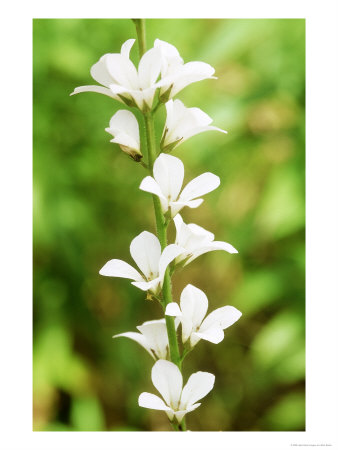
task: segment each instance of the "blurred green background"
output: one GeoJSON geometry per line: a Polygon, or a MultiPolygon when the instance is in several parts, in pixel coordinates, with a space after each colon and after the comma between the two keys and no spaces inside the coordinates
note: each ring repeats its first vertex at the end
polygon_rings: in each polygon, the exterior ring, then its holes
{"type": "MultiPolygon", "coordinates": [[[[216,251],[202,256],[174,277],[174,293],[177,300],[185,284],[191,283],[205,291],[209,299],[209,311],[229,303],[244,312],[241,320],[227,331],[224,341],[216,346],[203,340],[185,360],[184,377],[200,369],[216,374],[216,385],[197,411],[186,416],[189,430],[276,431],[305,429],[305,233],[304,229],[305,127],[305,21],[296,19],[233,19],[229,20],[163,19],[146,21],[148,49],[157,37],[175,45],[186,62],[195,60],[208,62],[215,67],[218,80],[207,80],[187,86],[178,96],[188,107],[198,106],[214,119],[214,125],[228,130],[228,136],[213,131],[193,137],[172,152],[186,163],[186,181],[208,170],[221,176],[221,187],[207,195],[201,208],[183,211],[184,221],[197,223],[215,233],[216,239],[231,242],[239,251],[238,256],[216,251]]],[[[95,84],[89,73],[90,67],[105,53],[118,51],[125,40],[136,37],[132,20],[35,19],[34,24],[34,292],[34,430],[170,430],[165,413],[138,408],[137,397],[143,391],[156,393],[149,378],[153,362],[149,355],[135,343],[126,339],[111,340],[112,335],[126,331],[136,331],[135,326],[145,321],[162,317],[159,304],[143,300],[145,295],[126,280],[98,276],[98,271],[108,259],[117,258],[131,262],[129,242],[143,230],[155,231],[151,197],[137,188],[146,171],[123,153],[104,130],[113,114],[125,106],[105,96],[93,93],[68,96],[76,86],[95,84]]],[[[161,135],[165,114],[161,110],[158,114],[157,139],[161,135]]],[[[137,64],[138,54],[136,44],[130,56],[137,64]]]]}

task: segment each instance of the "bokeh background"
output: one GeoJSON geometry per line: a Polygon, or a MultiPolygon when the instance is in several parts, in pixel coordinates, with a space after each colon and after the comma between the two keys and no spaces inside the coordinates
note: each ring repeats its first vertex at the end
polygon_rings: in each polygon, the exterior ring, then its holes
{"type": "MultiPolygon", "coordinates": [[[[213,131],[194,137],[172,152],[186,163],[186,181],[207,170],[218,174],[223,182],[217,190],[207,195],[202,206],[195,210],[184,209],[184,221],[197,223],[215,233],[217,239],[232,243],[239,251],[238,255],[215,252],[204,255],[174,277],[174,294],[177,301],[183,288],[189,281],[208,294],[210,310],[229,303],[244,312],[241,320],[227,331],[224,341],[216,346],[203,340],[185,360],[184,376],[201,369],[216,374],[216,385],[197,411],[186,416],[189,430],[276,431],[305,429],[305,255],[304,209],[305,147],[304,137],[305,21],[287,19],[231,20],[163,19],[146,21],[148,49],[157,37],[175,45],[186,62],[196,60],[208,62],[215,67],[218,80],[207,80],[190,85],[177,96],[189,107],[198,106],[212,117],[215,125],[228,130],[228,136],[213,131]]],[[[170,430],[165,413],[138,408],[137,397],[143,391],[156,392],[149,379],[153,360],[141,347],[127,339],[112,340],[112,335],[133,329],[144,321],[162,317],[159,304],[145,300],[145,295],[126,280],[102,277],[97,273],[107,260],[116,257],[130,262],[129,242],[143,230],[155,231],[151,197],[137,188],[146,171],[109,142],[110,136],[104,130],[110,118],[122,105],[107,97],[92,92],[69,97],[75,86],[94,84],[88,70],[104,53],[118,52],[123,41],[136,36],[132,20],[36,19],[34,23],[34,223],[34,430],[101,431],[170,430]]],[[[165,117],[159,110],[156,131],[159,140],[165,117]]],[[[136,44],[130,55],[136,64],[138,55],[136,44]]]]}

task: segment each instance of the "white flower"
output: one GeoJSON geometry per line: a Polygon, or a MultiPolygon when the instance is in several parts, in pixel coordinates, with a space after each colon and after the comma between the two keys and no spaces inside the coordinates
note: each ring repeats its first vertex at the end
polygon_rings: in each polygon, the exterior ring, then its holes
{"type": "Polygon", "coordinates": [[[153,48],[147,51],[142,57],[137,70],[129,57],[130,50],[136,39],[129,39],[121,46],[121,53],[112,53],[103,55],[97,63],[92,66],[91,71],[92,77],[102,86],[87,86],[77,87],[72,94],[76,94],[82,92],[97,92],[109,96],[130,106],[136,106],[142,110],[151,109],[156,89],[155,84],[160,74],[161,66],[161,51],[157,48],[153,48]]]}
{"type": "Polygon", "coordinates": [[[165,315],[179,316],[182,326],[182,342],[185,343],[190,337],[190,347],[195,346],[200,339],[203,339],[216,344],[220,342],[224,339],[224,334],[223,330],[229,327],[241,317],[242,313],[234,307],[230,306],[225,306],[215,310],[205,317],[208,307],[208,301],[207,297],[203,291],[189,284],[182,291],[180,299],[180,307],[174,302],[167,304],[165,315]]]}
{"type": "Polygon", "coordinates": [[[165,273],[167,266],[184,250],[172,243],[166,247],[161,254],[161,246],[159,240],[154,234],[144,231],[134,238],[130,245],[130,252],[132,257],[142,273],[142,275],[130,265],[122,260],[114,259],[107,262],[102,268],[99,273],[106,276],[126,278],[134,280],[132,284],[140,289],[144,291],[148,290],[155,294],[159,292],[162,286],[165,273]]]}
{"type": "Polygon", "coordinates": [[[199,372],[192,374],[183,389],[183,381],[181,372],[175,364],[171,362],[163,360],[159,360],[153,366],[151,375],[153,384],[158,391],[163,396],[164,402],[159,396],[145,392],[140,395],[138,401],[140,407],[165,411],[171,421],[176,418],[179,424],[185,415],[198,407],[202,403],[195,403],[206,396],[212,389],[214,385],[215,376],[207,372],[199,372]]]}
{"type": "Polygon", "coordinates": [[[161,149],[164,151],[170,151],[177,146],[189,138],[197,134],[207,131],[216,130],[224,133],[228,133],[226,131],[211,125],[212,119],[200,109],[195,107],[193,108],[187,108],[180,100],[176,99],[177,100],[169,100],[166,104],[167,117],[161,141],[161,149]]]}
{"type": "Polygon", "coordinates": [[[174,219],[176,230],[176,237],[175,244],[185,249],[185,252],[180,253],[175,260],[175,264],[179,263],[183,266],[187,265],[199,256],[205,253],[216,250],[223,250],[232,253],[239,253],[231,244],[221,241],[214,241],[214,234],[195,224],[188,224],[184,223],[182,218],[178,213],[174,219]]]}
{"type": "Polygon", "coordinates": [[[140,150],[140,142],[139,129],[138,122],[134,114],[127,110],[120,110],[115,114],[113,115],[110,121],[109,127],[104,130],[111,134],[115,138],[110,141],[111,142],[118,144],[123,151],[131,156],[135,160],[139,162],[143,155],[140,150]]]}
{"type": "Polygon", "coordinates": [[[157,84],[161,87],[160,94],[160,100],[165,102],[172,98],[185,87],[192,83],[205,79],[212,78],[215,71],[213,67],[206,63],[202,62],[190,62],[185,64],[178,51],[174,46],[164,41],[156,39],[154,43],[154,47],[160,50],[162,55],[161,78],[160,82],[157,84]]]}
{"type": "Polygon", "coordinates": [[[140,186],[141,190],[155,194],[160,198],[163,213],[169,212],[172,218],[185,206],[192,208],[198,207],[204,200],[199,198],[196,198],[210,192],[218,187],[220,183],[219,177],[211,173],[207,172],[190,181],[181,192],[184,176],[184,166],[181,160],[170,155],[165,154],[161,154],[156,160],[153,167],[153,173],[154,177],[148,176],[143,179],[140,186]]]}
{"type": "Polygon", "coordinates": [[[165,321],[165,319],[158,320],[148,321],[137,327],[140,333],[134,332],[127,332],[123,333],[113,336],[114,338],[121,337],[126,337],[135,341],[145,348],[148,353],[155,359],[166,359],[169,355],[169,347],[167,331],[165,321]]]}

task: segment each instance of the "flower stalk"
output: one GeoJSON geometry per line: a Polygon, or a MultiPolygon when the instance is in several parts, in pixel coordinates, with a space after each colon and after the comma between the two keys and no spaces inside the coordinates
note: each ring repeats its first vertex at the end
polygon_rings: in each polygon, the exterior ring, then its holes
{"type": "Polygon", "coordinates": [[[135,265],[119,259],[111,259],[101,269],[99,273],[104,276],[126,278],[130,280],[132,285],[146,293],[146,300],[158,300],[163,309],[164,318],[147,321],[137,327],[138,332],[132,331],[116,334],[114,338],[124,337],[134,341],[144,348],[155,361],[151,374],[152,383],[162,397],[146,392],[141,393],[138,399],[139,406],[166,412],[174,431],[186,431],[185,415],[200,406],[199,400],[203,398],[213,389],[215,377],[212,373],[199,371],[191,375],[184,386],[182,372],[182,361],[201,339],[216,344],[223,340],[225,330],[240,318],[241,312],[230,305],[217,308],[207,315],[208,300],[203,291],[189,284],[183,289],[179,304],[173,300],[171,278],[175,270],[181,269],[204,253],[221,250],[231,253],[238,253],[230,243],[215,240],[214,234],[196,224],[185,224],[180,214],[182,209],[199,207],[204,201],[202,197],[218,187],[221,179],[216,175],[206,171],[183,186],[185,170],[183,162],[168,153],[187,139],[205,131],[225,131],[211,125],[212,119],[199,108],[186,107],[181,101],[172,98],[189,84],[213,77],[215,69],[208,64],[196,61],[185,63],[176,48],[169,43],[156,39],[152,48],[147,51],[145,19],[132,19],[136,27],[140,61],[136,68],[128,55],[136,39],[129,39],[122,44],[120,53],[106,53],[91,68],[91,76],[99,84],[76,87],[71,95],[83,92],[95,92],[111,97],[125,106],[110,118],[107,132],[113,136],[112,143],[150,173],[142,181],[138,189],[152,194],[156,226],[156,235],[147,231],[140,232],[130,243],[130,253],[135,265]],[[167,116],[160,144],[156,144],[154,121],[155,112],[164,102],[167,116]],[[140,123],[136,116],[125,107],[138,109],[143,116],[146,148],[141,150],[140,123]],[[175,225],[176,233],[175,243],[168,244],[167,229],[172,219],[175,225]],[[179,327],[180,331],[181,352],[178,342],[177,331],[179,327]]]}
{"type": "MultiPolygon", "coordinates": [[[[149,111],[143,114],[145,123],[148,159],[148,167],[151,174],[154,162],[157,156],[155,140],[153,112],[149,111]]],[[[171,361],[177,365],[181,370],[181,361],[175,327],[174,318],[169,316],[165,316],[168,336],[171,361]]],[[[167,224],[164,215],[162,214],[160,200],[156,195],[153,195],[153,200],[156,223],[157,235],[161,245],[162,251],[167,245],[167,224]]],[[[136,26],[139,48],[139,54],[141,59],[146,49],[145,19],[133,19],[136,26]]],[[[168,268],[165,273],[162,292],[163,302],[162,306],[163,306],[164,311],[167,304],[172,302],[171,279],[168,268]]]]}

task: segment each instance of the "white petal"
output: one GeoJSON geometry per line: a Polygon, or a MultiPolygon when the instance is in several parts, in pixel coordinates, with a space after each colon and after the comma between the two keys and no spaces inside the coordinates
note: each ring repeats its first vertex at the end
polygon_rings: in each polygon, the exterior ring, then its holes
{"type": "MultiPolygon", "coordinates": [[[[117,84],[110,84],[109,87],[112,92],[120,97],[120,95],[127,99],[131,100],[129,101],[134,101],[135,105],[140,109],[142,109],[144,105],[144,98],[143,94],[140,90],[117,84]]],[[[123,101],[122,98],[121,101],[123,101]]]]}
{"type": "Polygon", "coordinates": [[[100,60],[91,67],[90,72],[93,79],[104,86],[108,87],[109,85],[110,84],[114,82],[114,80],[110,74],[108,69],[107,66],[107,59],[109,54],[104,54],[100,59],[100,60]]]}
{"type": "Polygon", "coordinates": [[[166,198],[162,193],[160,187],[154,179],[154,178],[150,176],[146,176],[142,181],[139,187],[142,190],[156,195],[162,199],[166,200],[166,198]]]}
{"type": "Polygon", "coordinates": [[[189,112],[194,118],[196,126],[203,127],[205,127],[211,124],[213,122],[212,121],[211,117],[199,108],[193,107],[194,108],[189,108],[189,112]]]}
{"type": "Polygon", "coordinates": [[[136,328],[142,333],[142,335],[145,337],[149,347],[154,350],[158,358],[165,359],[167,356],[169,346],[166,325],[164,320],[155,320],[146,322],[136,328]]]}
{"type": "Polygon", "coordinates": [[[182,390],[182,386],[183,382],[181,373],[177,366],[173,363],[169,361],[164,360],[160,360],[155,363],[152,369],[152,381],[155,387],[160,393],[164,399],[167,404],[171,406],[174,410],[177,409],[182,390]]]}
{"type": "Polygon", "coordinates": [[[115,136],[121,133],[125,134],[131,137],[136,143],[138,150],[140,147],[140,142],[138,121],[137,120],[133,113],[127,110],[120,110],[115,114],[114,114],[110,120],[109,126],[109,130],[108,132],[115,136]]]}
{"type": "Polygon", "coordinates": [[[186,206],[192,208],[196,208],[202,204],[204,200],[202,199],[195,199],[197,200],[185,201],[180,201],[172,202],[170,203],[171,217],[175,217],[175,216],[182,208],[186,206]]]}
{"type": "Polygon", "coordinates": [[[146,339],[142,334],[135,332],[126,332],[116,335],[114,335],[113,338],[124,337],[128,338],[132,340],[133,340],[139,344],[151,355],[154,360],[156,359],[149,346],[146,339]]]}
{"type": "MultiPolygon", "coordinates": [[[[176,231],[176,235],[177,237],[180,233],[181,228],[184,223],[182,218],[180,214],[177,214],[174,218],[173,220],[175,225],[176,231]]],[[[176,242],[177,244],[177,239],[176,242]]]]}
{"type": "Polygon", "coordinates": [[[135,39],[129,39],[124,43],[122,44],[121,49],[121,55],[124,57],[129,59],[129,57],[130,51],[135,42],[135,39]]]}
{"type": "Polygon", "coordinates": [[[197,177],[188,183],[183,190],[179,198],[179,201],[188,201],[206,194],[212,191],[218,187],[220,183],[219,177],[211,173],[207,172],[197,177]]]}
{"type": "Polygon", "coordinates": [[[170,244],[164,249],[159,261],[159,277],[162,283],[165,273],[166,269],[171,262],[180,254],[185,252],[185,249],[176,245],[177,244],[170,244]]]}
{"type": "Polygon", "coordinates": [[[144,392],[140,394],[138,401],[139,406],[142,407],[151,409],[167,411],[171,411],[171,408],[170,408],[166,405],[165,404],[162,399],[161,399],[156,395],[150,393],[144,392]]]}
{"type": "Polygon", "coordinates": [[[130,252],[132,257],[140,269],[148,280],[152,280],[158,276],[159,264],[161,253],[161,247],[160,243],[158,239],[154,234],[144,231],[134,238],[130,245],[130,252]]]}
{"type": "Polygon", "coordinates": [[[202,403],[197,403],[184,410],[177,411],[175,412],[175,416],[177,419],[179,423],[180,423],[185,415],[190,412],[194,410],[200,406],[201,404],[202,403]]]}
{"type": "Polygon", "coordinates": [[[83,86],[75,88],[73,92],[69,95],[73,95],[84,92],[94,92],[106,95],[119,101],[122,102],[122,100],[108,88],[100,86],[92,85],[90,86],[83,86]]]}
{"type": "Polygon", "coordinates": [[[212,241],[214,242],[207,243],[199,248],[197,248],[191,252],[193,254],[192,255],[187,262],[187,264],[191,262],[199,256],[206,253],[211,251],[222,250],[226,251],[231,254],[238,253],[238,251],[230,244],[225,242],[217,241],[212,241]]]}
{"type": "MultiPolygon", "coordinates": [[[[193,253],[198,249],[203,246],[209,244],[209,237],[206,233],[206,229],[203,233],[200,230],[197,234],[194,230],[190,229],[190,225],[185,224],[182,220],[180,215],[175,216],[180,217],[179,221],[174,219],[176,228],[178,230],[176,233],[176,243],[187,251],[176,258],[176,262],[182,261],[189,257],[193,257],[193,253]]],[[[202,231],[203,229],[200,227],[202,231]]]]}
{"type": "Polygon", "coordinates": [[[217,326],[219,326],[223,329],[230,327],[234,323],[240,318],[242,314],[239,310],[232,306],[224,306],[213,311],[206,317],[201,326],[199,332],[206,332],[210,328],[217,326]]]}
{"type": "Polygon", "coordinates": [[[192,332],[193,328],[199,327],[207,311],[208,307],[208,300],[204,292],[190,284],[188,284],[183,290],[181,294],[180,300],[180,304],[182,313],[181,321],[182,325],[182,341],[184,342],[188,339],[192,332]]]}
{"type": "Polygon", "coordinates": [[[221,129],[213,126],[207,126],[203,127],[198,127],[192,128],[184,134],[184,139],[177,144],[178,145],[190,138],[198,134],[209,131],[219,131],[225,134],[227,134],[227,131],[221,129]]]}
{"type": "Polygon", "coordinates": [[[211,327],[202,332],[202,331],[192,333],[192,335],[190,339],[191,345],[192,346],[196,345],[197,342],[201,339],[206,340],[215,344],[217,344],[221,342],[224,338],[224,333],[221,327],[217,326],[219,327],[211,327]]]}
{"type": "Polygon", "coordinates": [[[139,281],[143,280],[143,278],[132,266],[125,262],[121,260],[116,259],[112,259],[105,264],[99,271],[100,275],[113,277],[117,277],[126,278],[134,280],[139,281]]]}
{"type": "Polygon", "coordinates": [[[156,48],[160,48],[163,54],[169,59],[176,58],[180,59],[183,63],[183,59],[181,58],[179,53],[175,46],[159,39],[154,40],[154,47],[156,48]]]}
{"type": "Polygon", "coordinates": [[[153,171],[154,177],[156,181],[160,187],[163,194],[170,201],[175,201],[177,198],[182,186],[184,175],[184,166],[181,160],[175,157],[168,155],[162,153],[156,160],[154,164],[153,171]]]}
{"type": "MultiPolygon", "coordinates": [[[[110,142],[115,143],[119,145],[123,151],[131,155],[143,155],[140,151],[138,143],[130,136],[124,133],[118,133],[115,138],[110,140],[110,142]]],[[[108,127],[104,130],[108,132],[108,133],[112,134],[112,132],[108,127]]]]}
{"type": "Polygon", "coordinates": [[[192,224],[192,223],[187,225],[188,229],[192,231],[194,234],[205,237],[206,240],[210,241],[210,242],[214,240],[215,235],[202,227],[196,224],[192,224]]]}
{"type": "Polygon", "coordinates": [[[206,114],[198,108],[187,108],[180,100],[176,99],[171,105],[169,104],[167,108],[167,116],[166,125],[167,131],[164,142],[165,146],[182,139],[178,144],[184,141],[191,131],[197,128],[201,128],[202,124],[211,123],[212,119],[206,114]]]}
{"type": "MultiPolygon", "coordinates": [[[[166,120],[164,130],[167,128],[168,129],[167,132],[173,127],[175,119],[174,103],[173,100],[169,100],[166,104],[165,102],[166,112],[166,120]]],[[[165,142],[166,144],[166,139],[165,142]]]]}
{"type": "Polygon", "coordinates": [[[139,63],[138,71],[140,88],[144,89],[153,85],[156,81],[160,73],[161,67],[161,54],[160,50],[156,48],[152,48],[145,53],[142,57],[139,63]]]}
{"type": "Polygon", "coordinates": [[[207,395],[212,389],[214,385],[215,377],[213,374],[206,372],[198,372],[191,375],[187,383],[183,389],[180,404],[180,408],[186,409],[193,405],[197,401],[201,399],[207,395]]]}
{"type": "Polygon", "coordinates": [[[183,65],[179,74],[178,72],[176,78],[174,81],[174,86],[170,97],[176,96],[175,95],[188,85],[195,82],[200,81],[204,79],[211,78],[215,71],[213,67],[208,64],[201,62],[190,62],[183,65]]]}
{"type": "Polygon", "coordinates": [[[148,291],[148,290],[154,293],[155,294],[157,294],[160,289],[160,285],[161,281],[159,277],[156,278],[148,282],[142,281],[137,281],[130,283],[132,284],[136,287],[144,291],[148,291]]]}
{"type": "Polygon", "coordinates": [[[165,315],[177,317],[182,316],[182,313],[179,306],[176,302],[171,302],[167,304],[165,311],[165,315]]]}
{"type": "Polygon", "coordinates": [[[130,59],[120,54],[108,54],[106,60],[106,65],[109,72],[115,83],[124,87],[132,89],[139,89],[138,77],[136,69],[134,65],[130,60],[130,59]]]}

